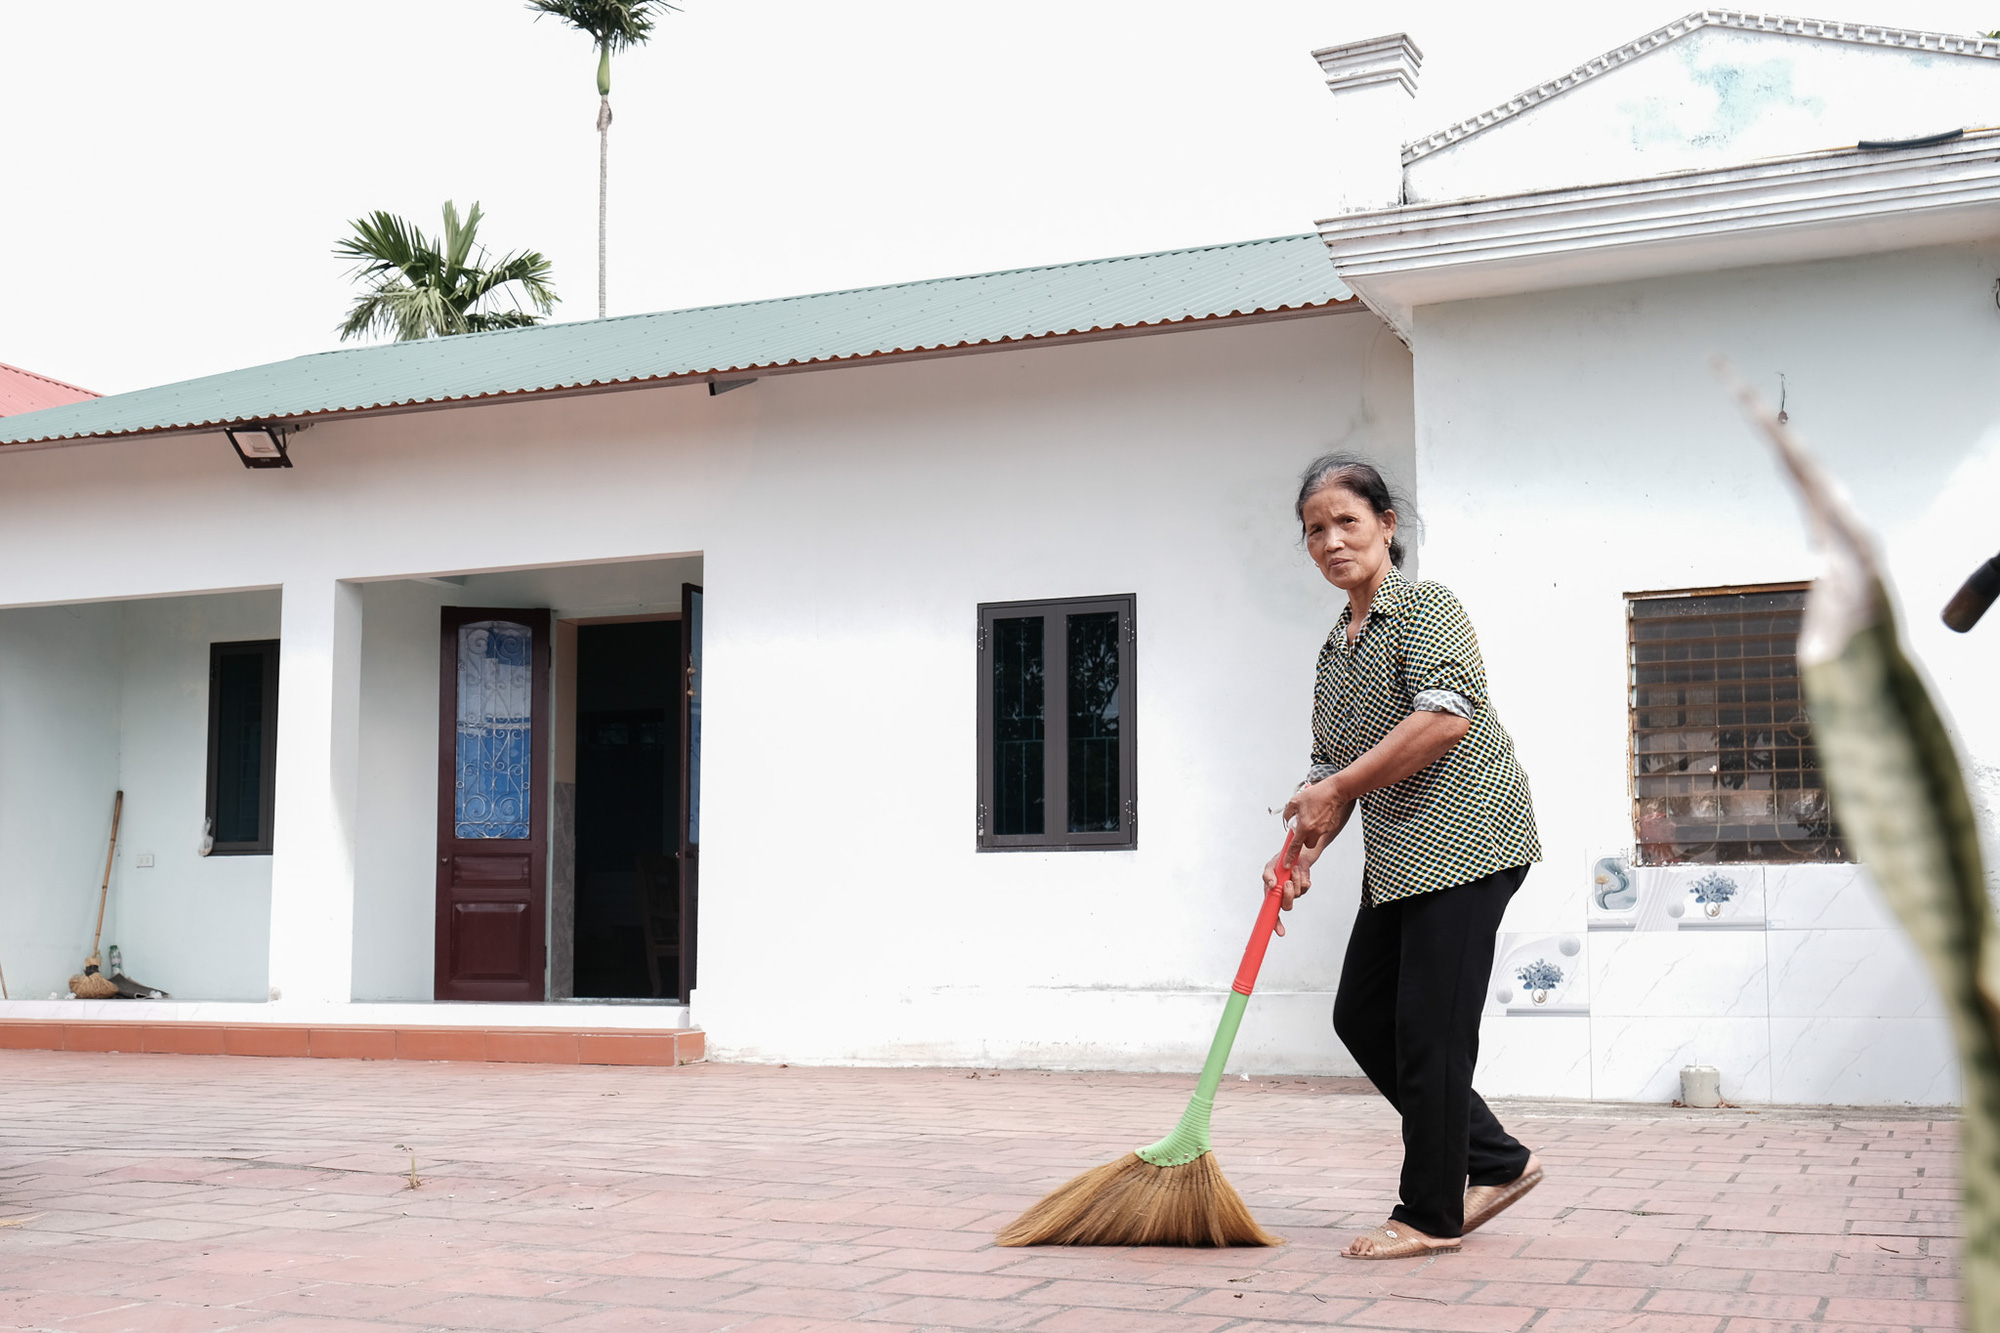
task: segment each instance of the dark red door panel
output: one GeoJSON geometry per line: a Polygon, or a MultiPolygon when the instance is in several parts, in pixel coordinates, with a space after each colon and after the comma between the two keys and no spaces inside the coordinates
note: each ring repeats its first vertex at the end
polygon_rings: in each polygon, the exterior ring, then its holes
{"type": "Polygon", "coordinates": [[[545,994],[545,946],[547,830],[549,612],[544,609],[446,608],[441,614],[441,653],[435,998],[442,1000],[542,1001],[545,994]]]}

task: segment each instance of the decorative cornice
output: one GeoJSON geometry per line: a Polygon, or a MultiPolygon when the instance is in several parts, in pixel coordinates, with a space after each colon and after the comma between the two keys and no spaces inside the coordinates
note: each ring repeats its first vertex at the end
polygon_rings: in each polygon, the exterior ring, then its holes
{"type": "Polygon", "coordinates": [[[1984,131],[1942,145],[1881,151],[1833,150],[1738,167],[1685,172],[1607,185],[1532,192],[1346,214],[1318,224],[1341,279],[1407,340],[1418,305],[1515,293],[1948,244],[2000,234],[2000,131],[1984,131]]]}
{"type": "Polygon", "coordinates": [[[2000,39],[1720,9],[1708,9],[1693,13],[1597,57],[1555,79],[1528,90],[1491,109],[1402,146],[1405,166],[1441,149],[1508,120],[1540,104],[1703,28],[1720,28],[2000,60],[2000,39]]]}
{"type": "Polygon", "coordinates": [[[1399,83],[1407,95],[1414,96],[1423,56],[1407,33],[1395,33],[1319,49],[1312,53],[1325,75],[1329,90],[1336,93],[1382,84],[1399,83]]]}

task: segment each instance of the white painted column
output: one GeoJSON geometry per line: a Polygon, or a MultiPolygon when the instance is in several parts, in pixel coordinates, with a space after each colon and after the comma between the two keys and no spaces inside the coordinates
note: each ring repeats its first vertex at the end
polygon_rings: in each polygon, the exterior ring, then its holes
{"type": "Polygon", "coordinates": [[[1398,207],[1404,202],[1401,148],[1409,126],[1422,55],[1407,34],[1396,33],[1324,48],[1314,52],[1336,104],[1336,123],[1327,145],[1335,214],[1398,207]]]}
{"type": "Polygon", "coordinates": [[[304,579],[283,585],[269,965],[271,999],[304,1004],[343,1004],[351,1001],[354,918],[355,815],[358,775],[362,602],[360,585],[329,579],[304,579]]]}

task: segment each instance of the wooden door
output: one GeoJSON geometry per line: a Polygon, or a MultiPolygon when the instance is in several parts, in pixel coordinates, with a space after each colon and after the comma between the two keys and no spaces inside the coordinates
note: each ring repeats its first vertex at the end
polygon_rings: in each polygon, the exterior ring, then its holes
{"type": "Polygon", "coordinates": [[[699,866],[701,721],[702,717],[702,587],[684,583],[682,591],[681,652],[682,711],[681,746],[682,753],[680,839],[680,913],[679,996],[683,1003],[688,1003],[696,983],[699,866]]]}
{"type": "Polygon", "coordinates": [[[545,940],[548,801],[550,614],[546,609],[445,608],[441,620],[438,847],[434,993],[437,1000],[541,1001],[545,995],[545,940]]]}

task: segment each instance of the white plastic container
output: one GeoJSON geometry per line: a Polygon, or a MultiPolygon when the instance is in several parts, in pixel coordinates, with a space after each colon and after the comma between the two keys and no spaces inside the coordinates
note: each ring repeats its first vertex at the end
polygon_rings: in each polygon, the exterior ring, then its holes
{"type": "Polygon", "coordinates": [[[1721,1103],[1719,1070],[1712,1066],[1691,1065],[1683,1068],[1680,1075],[1682,1092],[1681,1099],[1682,1104],[1689,1107],[1704,1108],[1718,1107],[1721,1103]]]}

